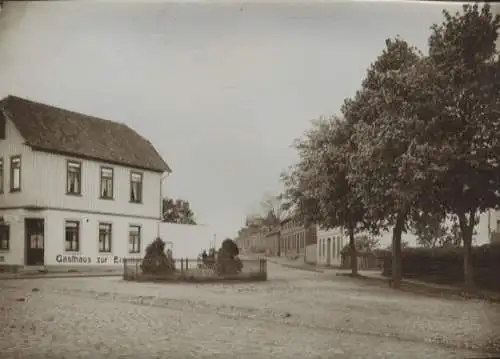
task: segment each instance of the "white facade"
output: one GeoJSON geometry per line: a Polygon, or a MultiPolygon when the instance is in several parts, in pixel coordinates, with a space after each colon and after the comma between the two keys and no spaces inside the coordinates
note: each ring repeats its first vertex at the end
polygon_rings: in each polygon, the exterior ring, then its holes
{"type": "Polygon", "coordinates": [[[165,241],[167,246],[172,250],[174,258],[179,258],[196,259],[204,249],[208,252],[211,247],[219,248],[223,239],[217,239],[214,231],[209,225],[190,225],[170,223],[160,223],[160,237],[165,241]]]}
{"type": "Polygon", "coordinates": [[[318,265],[325,265],[327,266],[331,265],[336,266],[341,264],[341,251],[344,246],[344,234],[340,228],[325,230],[318,228],[317,233],[317,253],[316,260],[318,265]]]}
{"type": "MultiPolygon", "coordinates": [[[[42,260],[37,261],[37,265],[67,264],[78,265],[97,264],[107,258],[113,258],[106,261],[115,262],[115,258],[142,256],[146,245],[158,235],[161,212],[161,191],[162,173],[149,171],[33,150],[30,146],[24,145],[24,140],[11,121],[6,120],[5,139],[0,139],[0,157],[3,162],[3,193],[0,193],[0,213],[9,229],[8,249],[0,244],[0,264],[29,265],[36,263],[28,263],[27,244],[30,240],[25,219],[40,219],[43,241],[35,246],[43,251],[42,260]],[[68,178],[68,160],[80,163],[80,194],[67,194],[68,178]],[[113,192],[112,199],[101,199],[101,166],[113,169],[113,192]],[[131,202],[131,172],[142,174],[142,201],[135,203],[131,202]],[[66,221],[72,221],[78,224],[78,248],[73,251],[67,250],[67,240],[66,221]],[[129,229],[136,230],[140,227],[140,253],[129,253],[129,229]],[[99,223],[112,225],[105,238],[107,252],[99,252],[99,223]],[[13,156],[20,156],[20,174],[13,175],[11,169],[11,160],[13,156]],[[11,191],[12,184],[19,178],[20,187],[19,191],[11,191]]],[[[31,240],[37,242],[36,233],[31,240]]]]}

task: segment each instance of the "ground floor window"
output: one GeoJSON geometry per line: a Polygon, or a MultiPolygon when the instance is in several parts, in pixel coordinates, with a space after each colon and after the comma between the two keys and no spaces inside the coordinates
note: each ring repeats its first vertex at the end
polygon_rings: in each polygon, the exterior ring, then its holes
{"type": "Polygon", "coordinates": [[[102,252],[107,253],[111,252],[112,230],[112,225],[109,223],[99,223],[99,252],[102,252]]]}
{"type": "Polygon", "coordinates": [[[141,226],[132,225],[130,226],[129,227],[129,253],[140,253],[141,243],[141,226]]]}
{"type": "Polygon", "coordinates": [[[65,251],[73,252],[79,251],[79,236],[79,222],[77,221],[66,221],[65,224],[65,251]]]}
{"type": "Polygon", "coordinates": [[[9,249],[10,231],[10,227],[7,225],[0,225],[0,250],[7,250],[9,249]]]}

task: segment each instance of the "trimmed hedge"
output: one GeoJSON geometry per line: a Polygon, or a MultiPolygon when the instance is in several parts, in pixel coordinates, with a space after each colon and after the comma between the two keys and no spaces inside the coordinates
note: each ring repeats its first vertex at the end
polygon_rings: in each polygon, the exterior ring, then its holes
{"type": "MultiPolygon", "coordinates": [[[[464,280],[463,248],[405,248],[402,253],[402,274],[404,278],[411,278],[428,281],[441,284],[462,284],[464,280]]],[[[490,290],[500,291],[500,244],[488,244],[472,248],[472,259],[474,283],[477,287],[490,290]]],[[[386,252],[384,259],[383,275],[390,276],[392,271],[392,263],[391,252],[386,252]]]]}

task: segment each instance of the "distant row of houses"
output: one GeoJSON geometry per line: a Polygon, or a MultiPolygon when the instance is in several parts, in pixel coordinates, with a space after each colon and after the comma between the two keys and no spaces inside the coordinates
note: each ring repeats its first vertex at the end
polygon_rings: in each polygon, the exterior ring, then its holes
{"type": "MultiPolygon", "coordinates": [[[[340,265],[349,267],[349,257],[346,245],[350,242],[341,228],[324,230],[315,225],[305,225],[290,213],[285,211],[276,225],[272,226],[263,225],[243,229],[235,240],[241,253],[260,253],[268,256],[285,257],[296,259],[302,259],[307,262],[327,266],[336,266],[340,265]]],[[[488,226],[478,225],[479,236],[477,244],[500,242],[500,211],[491,211],[481,214],[480,221],[488,226]],[[487,233],[483,230],[487,228],[487,233]]],[[[365,253],[359,253],[358,265],[360,268],[378,266],[376,258],[365,253]]]]}
{"type": "Polygon", "coordinates": [[[323,230],[315,225],[305,225],[293,215],[293,210],[283,212],[278,224],[270,226],[266,225],[257,226],[243,229],[235,240],[241,253],[260,253],[269,256],[278,256],[292,258],[303,258],[305,262],[316,263],[322,265],[341,265],[341,251],[347,243],[340,229],[328,230],[323,230]]]}

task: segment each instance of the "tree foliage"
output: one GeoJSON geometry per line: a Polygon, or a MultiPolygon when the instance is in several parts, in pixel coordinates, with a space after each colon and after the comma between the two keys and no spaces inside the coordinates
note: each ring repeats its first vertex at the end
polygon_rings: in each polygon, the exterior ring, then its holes
{"type": "Polygon", "coordinates": [[[247,216],[245,222],[245,226],[248,228],[255,228],[266,227],[269,229],[275,228],[279,226],[281,217],[284,210],[284,205],[285,203],[282,195],[276,195],[272,193],[267,192],[263,196],[259,204],[260,210],[247,216]]]}
{"type": "Polygon", "coordinates": [[[307,224],[315,223],[324,228],[342,227],[349,236],[352,256],[351,262],[353,274],[357,274],[357,266],[354,234],[359,231],[372,228],[366,219],[365,210],[363,203],[355,191],[348,177],[351,166],[349,154],[355,151],[355,144],[351,139],[353,128],[349,122],[337,117],[321,118],[313,122],[312,129],[306,133],[304,137],[296,141],[294,145],[300,156],[300,161],[294,166],[283,177],[287,190],[285,194],[290,201],[296,204],[301,217],[307,224]]]}
{"type": "Polygon", "coordinates": [[[500,142],[497,134],[500,127],[500,65],[496,48],[500,16],[493,16],[488,3],[481,8],[477,4],[463,6],[463,13],[451,14],[445,11],[443,24],[433,26],[429,42],[429,63],[431,64],[433,81],[428,85],[432,92],[434,101],[425,104],[435,115],[428,122],[427,137],[434,154],[432,159],[434,166],[429,170],[437,180],[435,185],[439,190],[436,195],[445,212],[457,216],[464,248],[464,274],[466,286],[472,287],[471,245],[478,214],[499,205],[498,189],[500,184],[500,142]]]}
{"type": "Polygon", "coordinates": [[[342,116],[314,121],[312,129],[294,144],[300,159],[284,177],[288,197],[299,209],[305,220],[327,228],[342,227],[349,233],[354,247],[353,233],[362,229],[371,233],[392,228],[393,282],[397,287],[401,278],[401,261],[402,235],[412,227],[417,232],[421,243],[429,246],[462,244],[464,248],[464,276],[466,285],[471,286],[471,244],[479,213],[500,206],[500,95],[500,63],[496,48],[500,16],[493,15],[488,4],[481,7],[477,5],[463,5],[463,11],[453,14],[443,11],[444,22],[432,26],[428,42],[428,56],[422,53],[399,37],[388,39],[381,54],[369,68],[359,90],[340,109],[342,116]],[[456,218],[450,225],[444,225],[444,218],[456,218]]]}
{"type": "Polygon", "coordinates": [[[386,40],[386,47],[382,53],[370,67],[355,100],[347,101],[342,110],[345,116],[355,123],[354,140],[358,144],[357,151],[351,153],[351,169],[348,175],[356,193],[362,200],[366,209],[366,213],[374,222],[385,227],[389,226],[393,228],[393,284],[398,287],[401,276],[401,234],[406,231],[410,209],[419,201],[422,187],[428,185],[428,181],[423,170],[414,155],[415,137],[407,135],[414,133],[415,122],[408,112],[407,103],[422,95],[416,85],[420,80],[421,58],[417,50],[400,38],[386,40]],[[363,97],[371,100],[359,103],[363,97]]]}
{"type": "Polygon", "coordinates": [[[162,204],[163,222],[194,225],[196,224],[193,211],[190,209],[190,205],[188,201],[180,199],[175,200],[167,197],[163,199],[162,204]]]}
{"type": "MultiPolygon", "coordinates": [[[[412,229],[417,238],[417,244],[425,248],[452,247],[461,247],[463,244],[462,236],[458,219],[454,216],[448,216],[423,213],[424,212],[412,215],[412,229]]],[[[479,222],[479,217],[476,215],[475,222],[476,226],[479,222]]],[[[474,231],[474,236],[478,231],[474,231]]]]}

